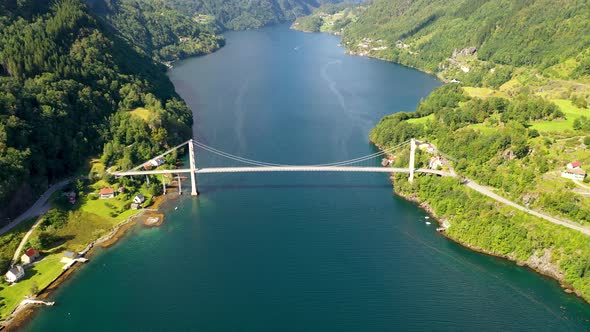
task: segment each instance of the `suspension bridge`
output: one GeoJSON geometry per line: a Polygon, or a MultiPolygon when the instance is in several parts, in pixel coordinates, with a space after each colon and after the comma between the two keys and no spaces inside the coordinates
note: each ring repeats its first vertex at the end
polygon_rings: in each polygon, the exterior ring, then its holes
{"type": "Polygon", "coordinates": [[[198,141],[191,139],[171,149],[128,171],[111,172],[115,176],[135,176],[162,175],[162,182],[165,187],[164,175],[169,174],[179,176],[179,190],[181,190],[179,174],[190,174],[191,184],[191,194],[197,197],[198,191],[196,175],[201,174],[269,172],[341,172],[364,173],[408,173],[409,181],[413,181],[414,173],[424,173],[442,176],[453,176],[454,174],[438,170],[421,168],[415,170],[415,153],[417,145],[416,141],[412,139],[387,149],[368,155],[348,160],[331,163],[311,165],[296,165],[269,163],[241,157],[216,149],[198,141]],[[189,168],[177,169],[150,169],[151,167],[158,166],[163,157],[187,145],[189,152],[189,168]],[[375,165],[375,160],[406,148],[410,146],[410,158],[408,168],[395,168],[388,165],[380,167],[375,165]],[[238,163],[238,166],[222,167],[197,167],[195,152],[197,148],[225,159],[238,163]]]}

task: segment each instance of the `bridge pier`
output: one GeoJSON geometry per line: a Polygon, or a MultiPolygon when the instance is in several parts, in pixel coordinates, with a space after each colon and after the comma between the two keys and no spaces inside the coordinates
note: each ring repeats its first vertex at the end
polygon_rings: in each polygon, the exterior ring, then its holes
{"type": "Polygon", "coordinates": [[[191,195],[194,196],[198,196],[198,191],[195,171],[196,173],[196,166],[194,149],[193,140],[191,139],[188,144],[189,148],[189,160],[190,166],[191,188],[191,195]]]}
{"type": "Polygon", "coordinates": [[[178,189],[179,195],[182,195],[182,187],[180,178],[180,174],[178,172],[177,177],[178,185],[178,189]]]}
{"type": "Polygon", "coordinates": [[[414,177],[415,163],[415,156],[416,144],[414,138],[411,139],[410,148],[410,152],[409,171],[409,176],[408,180],[409,182],[413,182],[414,177]]]}

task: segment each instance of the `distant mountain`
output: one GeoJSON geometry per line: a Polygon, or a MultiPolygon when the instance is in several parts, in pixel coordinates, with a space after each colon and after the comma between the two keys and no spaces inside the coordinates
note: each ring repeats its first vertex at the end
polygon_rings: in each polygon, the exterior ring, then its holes
{"type": "Polygon", "coordinates": [[[313,9],[327,3],[338,3],[342,0],[252,0],[248,1],[238,0],[166,0],[181,12],[193,15],[200,14],[206,14],[213,15],[217,21],[226,29],[238,30],[256,28],[266,25],[291,20],[311,13],[313,9]]]}

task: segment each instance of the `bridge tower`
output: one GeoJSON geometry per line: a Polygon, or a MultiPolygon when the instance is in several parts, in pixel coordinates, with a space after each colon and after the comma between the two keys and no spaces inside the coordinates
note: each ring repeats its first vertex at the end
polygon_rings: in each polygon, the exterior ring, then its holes
{"type": "Polygon", "coordinates": [[[195,171],[196,173],[196,165],[194,148],[193,139],[192,139],[188,142],[189,150],[189,161],[190,165],[191,189],[191,195],[194,196],[198,196],[198,192],[195,171]]]}
{"type": "Polygon", "coordinates": [[[416,143],[414,138],[412,138],[410,144],[410,152],[409,171],[409,177],[408,181],[413,183],[415,166],[414,167],[415,161],[415,157],[416,143]]]}

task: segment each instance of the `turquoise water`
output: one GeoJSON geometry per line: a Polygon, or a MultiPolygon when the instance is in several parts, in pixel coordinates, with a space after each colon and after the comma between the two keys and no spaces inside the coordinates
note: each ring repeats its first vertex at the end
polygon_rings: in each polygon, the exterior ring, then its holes
{"type": "MultiPolygon", "coordinates": [[[[199,175],[200,198],[185,196],[169,201],[166,223],[156,230],[137,226],[118,245],[100,252],[53,296],[58,305],[42,309],[29,326],[28,331],[146,331],[150,330],[191,331],[341,331],[446,330],[589,330],[590,307],[576,297],[565,294],[555,282],[514,264],[466,250],[436,233],[434,225],[425,225],[425,213],[414,205],[392,195],[391,184],[385,174],[284,174],[199,175]]],[[[368,132],[384,114],[414,109],[420,99],[441,83],[429,75],[390,63],[345,55],[336,36],[298,33],[281,25],[257,30],[227,34],[227,46],[212,55],[190,59],[176,65],[169,74],[179,92],[195,112],[195,138],[219,149],[249,158],[280,163],[308,164],[346,160],[376,151],[368,142],[368,132]]],[[[227,166],[222,159],[197,151],[198,165],[227,166]]]]}

